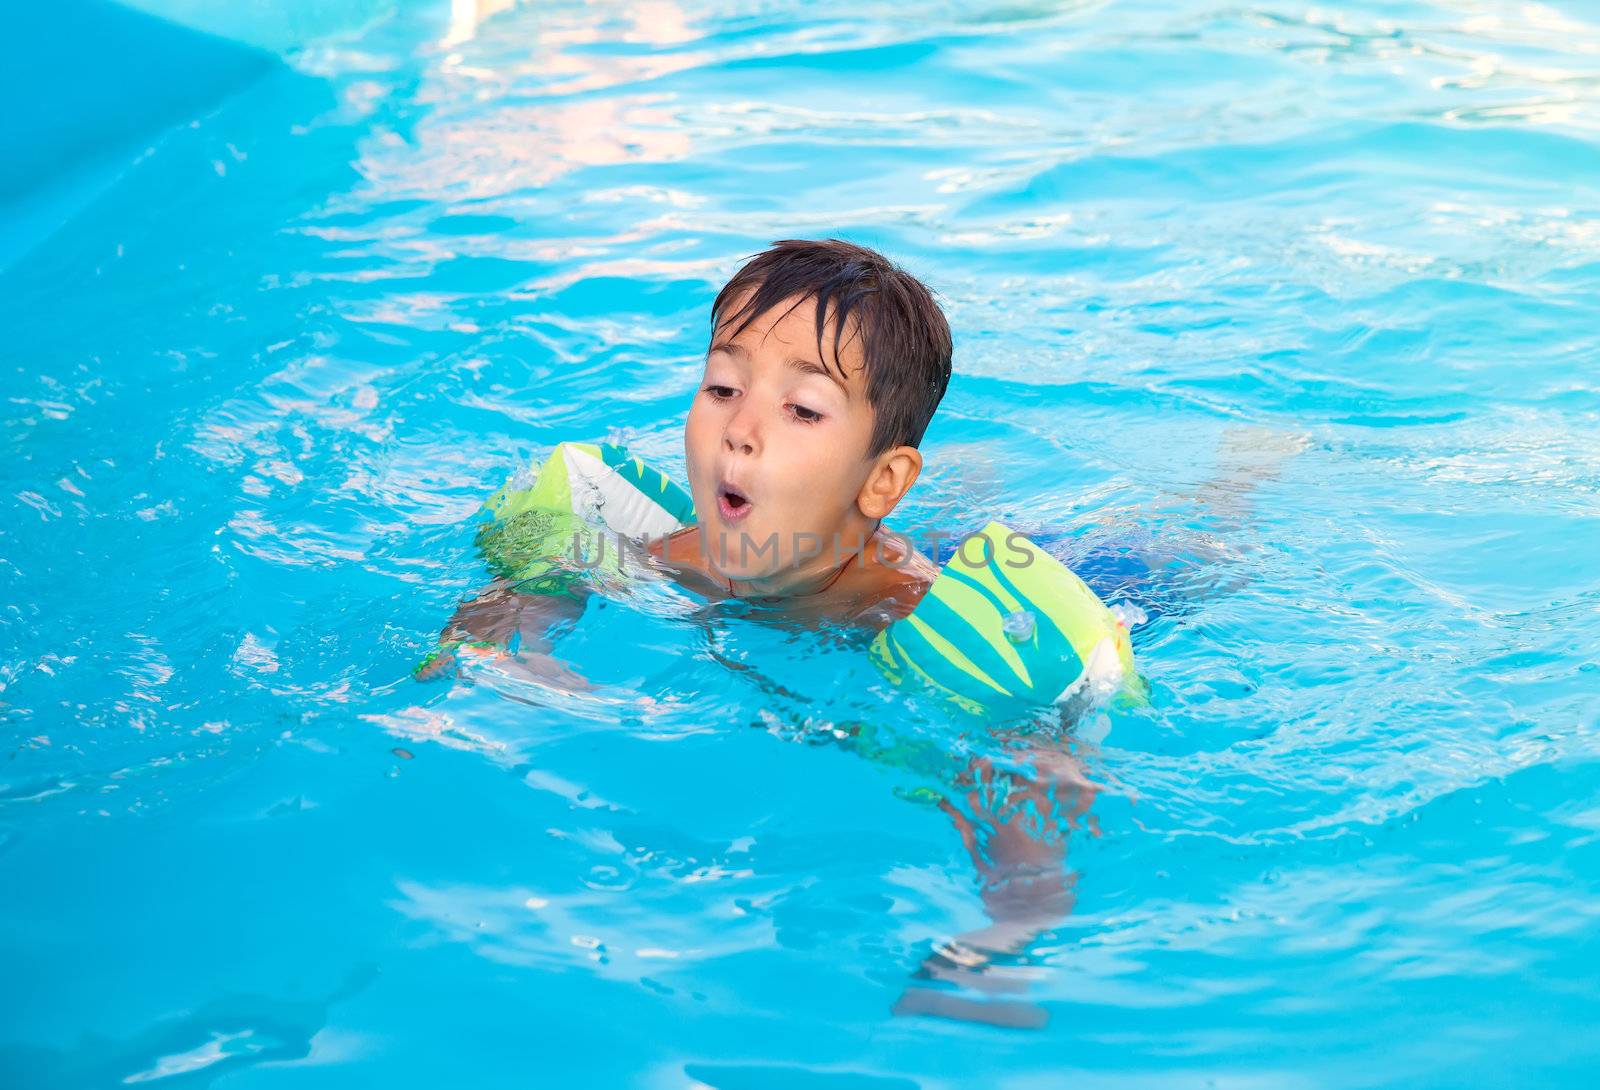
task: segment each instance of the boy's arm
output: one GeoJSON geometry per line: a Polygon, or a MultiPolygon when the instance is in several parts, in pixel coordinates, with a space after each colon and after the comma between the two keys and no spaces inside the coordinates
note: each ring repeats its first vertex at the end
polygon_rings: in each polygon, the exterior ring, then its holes
{"type": "Polygon", "coordinates": [[[584,611],[587,594],[582,591],[557,595],[534,595],[519,593],[511,581],[497,578],[486,590],[460,604],[440,636],[440,648],[413,672],[417,680],[428,680],[454,672],[463,648],[495,655],[510,672],[571,691],[587,690],[592,686],[566,664],[550,655],[554,645],[550,632],[559,625],[575,621],[584,611]]]}
{"type": "Polygon", "coordinates": [[[534,595],[519,592],[511,581],[497,578],[483,591],[459,605],[440,637],[445,641],[486,641],[509,646],[514,636],[520,636],[524,649],[548,652],[553,647],[548,631],[558,623],[575,620],[583,611],[587,594],[534,595]]]}
{"type": "MultiPolygon", "coordinates": [[[[1024,742],[1016,752],[1020,764],[1001,770],[987,757],[972,760],[957,781],[968,790],[961,796],[941,800],[940,807],[954,823],[980,879],[981,895],[990,923],[941,945],[914,974],[919,981],[935,981],[992,997],[1025,992],[1029,982],[1025,969],[1014,960],[1041,934],[1059,925],[1073,910],[1075,876],[1066,861],[1068,832],[1082,824],[1097,836],[1099,831],[1088,811],[1097,791],[1074,756],[1059,748],[1024,742]]],[[[1044,1010],[1021,1000],[972,999],[946,990],[909,985],[893,1007],[896,1014],[922,1014],[1022,1028],[1042,1026],[1044,1010]]]]}

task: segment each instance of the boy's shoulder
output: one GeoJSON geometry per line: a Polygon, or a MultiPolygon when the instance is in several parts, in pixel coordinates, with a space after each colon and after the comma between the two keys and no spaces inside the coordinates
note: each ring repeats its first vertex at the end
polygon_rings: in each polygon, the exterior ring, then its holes
{"type": "Polygon", "coordinates": [[[848,618],[881,627],[907,616],[915,609],[938,574],[938,567],[907,539],[881,527],[867,547],[830,590],[837,592],[843,612],[848,618]]]}
{"type": "Polygon", "coordinates": [[[692,524],[664,537],[651,539],[647,543],[647,552],[665,568],[674,580],[696,592],[713,598],[722,597],[726,586],[712,571],[698,524],[692,524]]]}

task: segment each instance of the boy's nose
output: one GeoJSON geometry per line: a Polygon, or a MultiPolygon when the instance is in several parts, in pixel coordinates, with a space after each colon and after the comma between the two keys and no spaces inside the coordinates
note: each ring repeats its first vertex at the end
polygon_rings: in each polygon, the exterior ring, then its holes
{"type": "Polygon", "coordinates": [[[724,446],[730,453],[755,454],[758,450],[758,429],[752,413],[741,410],[730,419],[724,431],[724,446]]]}

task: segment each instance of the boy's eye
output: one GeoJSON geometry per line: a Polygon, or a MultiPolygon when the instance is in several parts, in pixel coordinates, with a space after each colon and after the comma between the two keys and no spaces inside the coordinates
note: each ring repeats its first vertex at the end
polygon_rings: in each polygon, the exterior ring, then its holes
{"type": "Polygon", "coordinates": [[[736,392],[733,388],[728,386],[715,384],[708,384],[703,388],[704,392],[708,393],[713,399],[718,401],[727,400],[734,396],[736,392]]]}
{"type": "Polygon", "coordinates": [[[824,417],[821,413],[800,405],[791,403],[789,407],[798,421],[809,424],[819,422],[824,417]]]}

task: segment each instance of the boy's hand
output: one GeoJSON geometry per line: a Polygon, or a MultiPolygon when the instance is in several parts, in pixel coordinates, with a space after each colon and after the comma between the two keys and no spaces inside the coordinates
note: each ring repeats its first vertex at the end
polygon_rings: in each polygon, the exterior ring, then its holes
{"type": "Polygon", "coordinates": [[[413,678],[418,681],[431,681],[442,677],[459,675],[463,654],[486,658],[502,657],[505,653],[498,645],[488,641],[451,641],[440,645],[413,669],[413,678]]]}
{"type": "Polygon", "coordinates": [[[412,677],[421,683],[448,677],[461,677],[466,661],[471,659],[493,663],[494,667],[505,674],[571,693],[591,692],[595,687],[563,661],[543,652],[519,650],[516,646],[505,648],[488,641],[453,641],[442,645],[414,668],[412,677]]]}
{"type": "Polygon", "coordinates": [[[460,604],[444,631],[439,647],[413,669],[413,678],[423,682],[460,675],[465,664],[470,660],[491,661],[506,674],[531,680],[569,692],[585,692],[594,688],[567,664],[549,654],[553,646],[550,634],[553,627],[576,620],[585,608],[582,595],[537,595],[520,593],[514,583],[499,578],[481,593],[460,604]]]}

